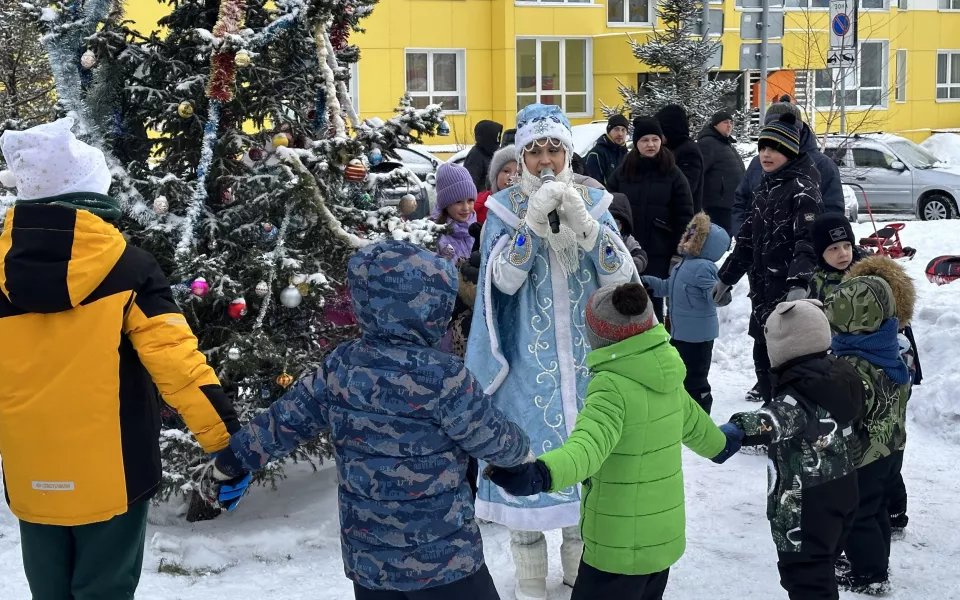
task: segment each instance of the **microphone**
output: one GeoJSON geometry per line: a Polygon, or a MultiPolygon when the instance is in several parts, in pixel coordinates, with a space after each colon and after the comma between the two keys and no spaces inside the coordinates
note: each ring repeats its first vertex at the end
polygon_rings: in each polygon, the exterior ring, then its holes
{"type": "MultiPolygon", "coordinates": [[[[551,229],[554,234],[558,234],[560,229],[560,222],[557,210],[555,209],[548,214],[548,219],[551,229]]],[[[540,171],[540,177],[541,183],[553,182],[557,181],[556,177],[552,169],[548,168],[545,168],[540,171]]]]}

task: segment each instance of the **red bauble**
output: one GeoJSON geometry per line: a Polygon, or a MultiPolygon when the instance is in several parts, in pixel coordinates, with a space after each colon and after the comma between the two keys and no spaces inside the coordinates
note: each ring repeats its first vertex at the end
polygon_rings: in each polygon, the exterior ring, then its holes
{"type": "Polygon", "coordinates": [[[230,303],[227,310],[229,316],[235,320],[239,320],[247,314],[247,305],[244,298],[237,298],[230,303]]]}
{"type": "Polygon", "coordinates": [[[352,159],[346,168],[344,173],[347,180],[355,182],[361,182],[366,178],[367,172],[365,167],[359,159],[352,159]]]}
{"type": "Polygon", "coordinates": [[[262,160],[264,156],[264,151],[259,148],[251,148],[248,152],[249,158],[253,161],[258,162],[262,160]]]}

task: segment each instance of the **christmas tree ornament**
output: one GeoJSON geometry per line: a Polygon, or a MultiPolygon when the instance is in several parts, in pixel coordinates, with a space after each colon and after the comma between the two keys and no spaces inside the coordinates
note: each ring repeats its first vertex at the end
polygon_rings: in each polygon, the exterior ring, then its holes
{"type": "Polygon", "coordinates": [[[153,203],[153,208],[154,212],[158,215],[162,215],[168,212],[169,206],[168,202],[165,196],[158,196],[153,203]]]}
{"type": "Polygon", "coordinates": [[[180,117],[186,119],[192,117],[194,114],[194,107],[192,103],[188,101],[182,101],[178,106],[177,112],[180,117]]]}
{"type": "Polygon", "coordinates": [[[83,69],[87,70],[91,69],[96,65],[97,61],[95,53],[91,50],[87,49],[82,55],[80,59],[80,64],[83,69]]]}
{"type": "Polygon", "coordinates": [[[439,125],[437,129],[437,134],[440,136],[449,136],[451,132],[451,129],[448,123],[444,119],[439,125]]]}
{"type": "Polygon", "coordinates": [[[206,280],[202,277],[198,277],[191,283],[190,288],[191,292],[194,296],[201,297],[206,296],[209,291],[209,286],[206,280]]]}
{"type": "Polygon", "coordinates": [[[308,283],[305,282],[295,285],[296,289],[300,292],[302,296],[308,296],[310,293],[310,288],[308,283]]]}
{"type": "Polygon", "coordinates": [[[358,159],[351,159],[344,172],[346,180],[354,182],[362,182],[366,177],[367,172],[362,162],[358,159]]]}
{"type": "Polygon", "coordinates": [[[285,307],[293,309],[297,307],[301,304],[303,297],[302,293],[299,291],[295,285],[291,284],[283,290],[280,295],[280,301],[285,307]]]}
{"type": "Polygon", "coordinates": [[[239,50],[234,57],[234,61],[237,66],[242,68],[251,65],[251,57],[248,51],[244,50],[239,50]]]}
{"type": "Polygon", "coordinates": [[[371,166],[377,166],[382,162],[383,158],[382,153],[380,149],[375,146],[370,152],[368,157],[370,162],[371,166]]]}
{"type": "Polygon", "coordinates": [[[416,197],[408,193],[401,198],[398,204],[399,212],[404,216],[408,216],[414,213],[418,203],[416,197]]]}
{"type": "Polygon", "coordinates": [[[260,148],[251,148],[248,152],[248,156],[252,161],[257,162],[261,161],[264,157],[264,151],[260,148]]]}
{"type": "Polygon", "coordinates": [[[265,400],[269,399],[271,395],[270,388],[268,385],[263,385],[261,388],[261,399],[265,400]]]}
{"type": "Polygon", "coordinates": [[[233,204],[235,200],[235,195],[232,188],[225,188],[221,193],[221,200],[223,204],[228,205],[233,204]]]}
{"type": "Polygon", "coordinates": [[[280,386],[285,389],[292,385],[294,381],[293,377],[285,372],[284,371],[281,375],[276,378],[276,383],[280,386]]]}
{"type": "Polygon", "coordinates": [[[284,133],[278,133],[272,138],[272,143],[275,148],[282,147],[286,147],[290,145],[290,140],[288,134],[284,133]]]}
{"type": "Polygon", "coordinates": [[[240,297],[233,300],[228,307],[227,312],[230,317],[235,320],[239,320],[247,314],[247,304],[244,298],[240,297]]]}
{"type": "Polygon", "coordinates": [[[277,236],[279,232],[277,227],[270,223],[263,223],[262,228],[263,232],[262,236],[265,241],[270,241],[274,240],[277,236]]]}
{"type": "Polygon", "coordinates": [[[227,355],[230,360],[239,360],[241,356],[241,353],[239,349],[235,347],[231,347],[228,351],[227,355]]]}
{"type": "Polygon", "coordinates": [[[269,284],[265,281],[260,281],[255,288],[255,292],[258,297],[265,297],[269,292],[269,284]]]}

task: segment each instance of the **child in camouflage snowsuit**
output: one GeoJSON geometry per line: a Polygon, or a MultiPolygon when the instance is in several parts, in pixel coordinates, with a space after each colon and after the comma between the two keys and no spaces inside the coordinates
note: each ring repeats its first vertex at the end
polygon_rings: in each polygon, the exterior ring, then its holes
{"type": "Polygon", "coordinates": [[[863,413],[863,387],[857,372],[846,362],[826,353],[832,343],[830,327],[818,300],[801,300],[779,304],[766,321],[764,330],[773,376],[773,400],[758,411],[734,414],[730,421],[744,432],[744,446],[769,439],[770,472],[767,513],[779,558],[778,565],[782,585],[792,600],[836,600],[839,596],[834,567],[835,557],[851,527],[858,503],[856,469],[859,447],[857,424],[863,413]]]}
{"type": "Polygon", "coordinates": [[[915,294],[912,282],[891,259],[878,257],[860,262],[826,300],[826,314],[836,334],[832,344],[833,352],[854,367],[864,383],[866,411],[862,433],[864,448],[857,472],[860,491],[860,501],[853,527],[845,545],[845,552],[851,568],[839,578],[840,586],[851,591],[874,594],[883,593],[887,588],[891,530],[887,501],[888,491],[894,480],[895,455],[905,444],[906,403],[909,395],[911,374],[901,356],[898,330],[901,318],[907,321],[912,317],[915,294]]]}
{"type": "Polygon", "coordinates": [[[291,390],[232,437],[229,448],[216,456],[214,476],[218,479],[260,469],[329,428],[339,476],[339,505],[344,564],[358,600],[417,600],[455,598],[459,600],[499,600],[498,595],[484,561],[483,547],[466,474],[470,455],[505,468],[521,464],[530,452],[526,434],[498,410],[460,359],[437,349],[450,320],[457,291],[457,272],[453,263],[410,243],[390,240],[360,249],[348,262],[348,279],[361,338],[339,345],[315,372],[303,377],[291,390]]]}

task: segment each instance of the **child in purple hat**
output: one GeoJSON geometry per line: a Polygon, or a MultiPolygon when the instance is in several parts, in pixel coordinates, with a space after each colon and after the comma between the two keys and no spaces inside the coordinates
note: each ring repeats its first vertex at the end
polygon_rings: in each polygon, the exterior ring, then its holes
{"type": "Polygon", "coordinates": [[[477,196],[477,189],[468,170],[458,164],[446,163],[439,167],[436,176],[436,191],[437,199],[433,217],[435,221],[441,224],[452,223],[452,232],[441,236],[438,247],[442,255],[457,262],[469,260],[475,241],[469,230],[471,225],[477,221],[474,206],[477,196]]]}

